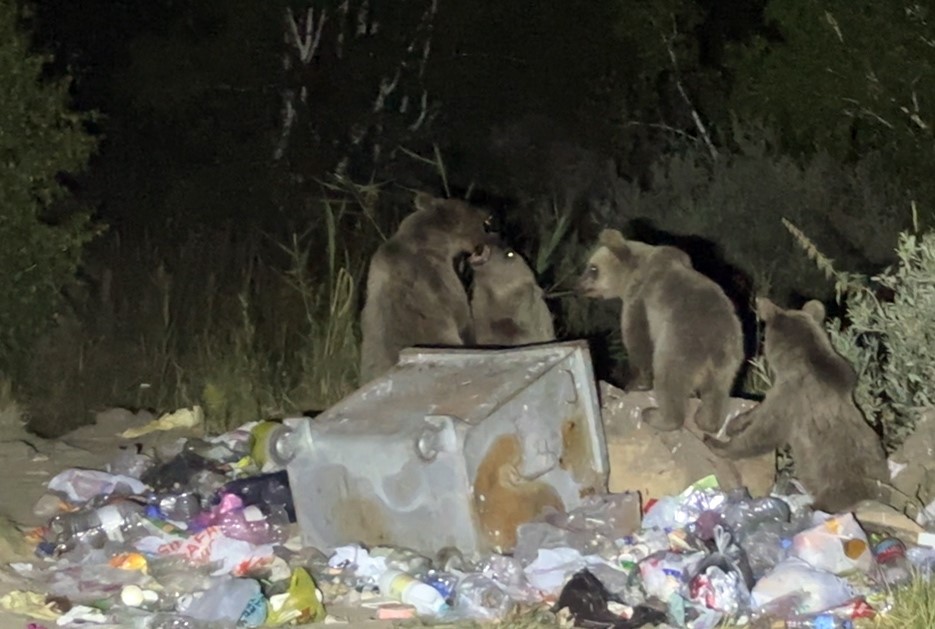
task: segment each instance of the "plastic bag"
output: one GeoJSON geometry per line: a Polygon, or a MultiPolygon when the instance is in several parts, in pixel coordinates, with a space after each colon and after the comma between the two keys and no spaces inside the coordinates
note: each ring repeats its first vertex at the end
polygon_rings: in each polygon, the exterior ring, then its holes
{"type": "Polygon", "coordinates": [[[303,568],[296,568],[292,574],[287,592],[269,597],[269,609],[266,621],[266,626],[277,626],[289,623],[300,623],[317,622],[324,619],[326,612],[322,602],[322,593],[317,587],[311,575],[303,568]]]}
{"type": "Polygon", "coordinates": [[[734,616],[749,609],[750,605],[750,593],[738,572],[726,571],[716,565],[712,565],[703,572],[695,576],[690,583],[689,590],[690,600],[697,602],[710,609],[725,613],[730,616],[734,616]]]}
{"type": "Polygon", "coordinates": [[[677,594],[688,580],[688,575],[693,573],[699,563],[706,555],[702,552],[683,554],[664,551],[652,555],[641,561],[638,567],[644,590],[648,596],[653,596],[667,602],[673,594],[677,594]]]}
{"type": "Polygon", "coordinates": [[[716,512],[720,510],[726,501],[726,495],[719,490],[716,477],[712,475],[701,479],[689,487],[678,496],[663,497],[648,507],[642,522],[643,529],[657,528],[663,530],[683,528],[689,524],[697,521],[702,514],[709,511],[716,512]]]}
{"type": "Polygon", "coordinates": [[[855,593],[848,583],[834,574],[817,569],[800,559],[794,557],[783,561],[757,583],[751,592],[754,608],[761,611],[778,608],[788,609],[797,614],[809,614],[839,606],[854,598],[855,593]]]}
{"type": "Polygon", "coordinates": [[[76,504],[83,504],[91,499],[116,493],[120,495],[141,494],[147,492],[147,485],[135,478],[96,470],[74,468],[64,470],[51,479],[48,484],[48,490],[62,493],[72,502],[76,504]]]}
{"type": "Polygon", "coordinates": [[[873,565],[873,557],[866,534],[851,513],[831,517],[820,524],[795,535],[792,542],[791,554],[807,562],[814,567],[839,575],[843,575],[857,571],[868,572],[873,565]]]}

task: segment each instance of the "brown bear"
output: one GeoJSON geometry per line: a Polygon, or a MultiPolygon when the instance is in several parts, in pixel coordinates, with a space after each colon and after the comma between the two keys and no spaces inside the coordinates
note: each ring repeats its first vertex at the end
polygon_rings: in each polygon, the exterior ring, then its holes
{"type": "Polygon", "coordinates": [[[415,210],[402,221],[394,235],[380,246],[370,261],[364,304],[361,315],[362,340],[360,362],[361,382],[367,382],[387,371],[397,363],[400,350],[417,345],[454,346],[474,344],[473,326],[467,294],[455,267],[455,259],[468,253],[482,261],[488,251],[485,242],[492,217],[490,212],[460,200],[435,198],[425,192],[415,196],[415,210]]]}
{"type": "Polygon", "coordinates": [[[852,398],[858,378],[850,363],[835,351],[824,328],[825,308],[819,301],[810,301],[800,310],[784,310],[765,298],[757,298],[757,315],[765,324],[764,353],[774,379],[762,403],[750,411],[735,418],[727,427],[728,443],[706,435],[705,442],[713,452],[723,457],[736,459],[756,456],[790,444],[798,479],[813,497],[815,508],[834,513],[844,510],[864,499],[874,499],[887,495],[888,467],[880,438],[866,421],[852,398]]]}
{"type": "Polygon", "coordinates": [[[553,320],[535,276],[521,255],[498,239],[492,239],[488,242],[489,254],[486,261],[477,260],[473,265],[473,286],[471,306],[474,321],[475,341],[478,345],[497,346],[515,346],[547,342],[555,339],[553,320]]]}
{"type": "Polygon", "coordinates": [[[703,431],[716,432],[723,421],[733,382],[743,362],[743,342],[741,326],[733,304],[715,282],[693,269],[689,256],[679,249],[668,246],[654,246],[626,240],[618,230],[606,229],[600,233],[598,244],[578,282],[577,290],[587,297],[622,300],[621,323],[622,338],[631,367],[638,377],[628,388],[654,388],[659,404],[658,414],[649,414],[645,421],[659,430],[675,430],[683,426],[691,396],[697,392],[702,400],[696,422],[703,431]]]}

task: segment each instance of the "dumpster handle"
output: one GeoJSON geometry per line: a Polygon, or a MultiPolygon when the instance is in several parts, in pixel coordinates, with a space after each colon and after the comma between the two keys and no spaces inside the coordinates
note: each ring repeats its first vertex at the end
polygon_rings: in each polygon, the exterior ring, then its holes
{"type": "Polygon", "coordinates": [[[574,396],[571,400],[566,400],[566,403],[573,405],[577,404],[579,399],[577,392],[577,383],[575,379],[574,373],[569,369],[562,369],[562,371],[568,375],[571,381],[572,385],[572,389],[574,396]]]}

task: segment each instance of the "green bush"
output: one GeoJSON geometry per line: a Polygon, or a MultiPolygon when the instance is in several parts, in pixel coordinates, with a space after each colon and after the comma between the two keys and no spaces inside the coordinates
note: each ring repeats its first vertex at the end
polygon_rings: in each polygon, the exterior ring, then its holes
{"type": "Polygon", "coordinates": [[[703,146],[694,146],[662,158],[654,166],[652,188],[643,191],[637,183],[619,184],[617,203],[622,215],[605,217],[604,223],[621,226],[625,221],[640,218],[651,220],[656,228],[679,235],[699,236],[720,245],[728,262],[738,266],[752,277],[758,293],[772,293],[782,300],[797,292],[830,291],[831,286],[795,249],[791,237],[780,228],[783,216],[800,226],[806,233],[820,236],[830,256],[853,269],[865,272],[889,262],[892,252],[890,244],[907,224],[903,213],[895,208],[905,207],[905,195],[883,178],[880,158],[870,156],[852,165],[840,164],[825,154],[817,154],[801,164],[778,151],[766,130],[735,130],[732,152],[723,151],[715,162],[703,146]]]}
{"type": "Polygon", "coordinates": [[[29,40],[20,27],[21,14],[16,1],[0,0],[0,243],[0,347],[0,370],[14,371],[20,368],[26,353],[54,318],[63,287],[73,279],[82,248],[95,234],[87,212],[63,212],[61,203],[68,193],[59,180],[60,174],[78,171],[85,167],[97,143],[82,128],[89,116],[75,113],[69,109],[69,80],[65,78],[46,80],[41,77],[47,57],[29,53],[29,40]]]}
{"type": "Polygon", "coordinates": [[[835,347],[853,364],[859,375],[859,383],[855,398],[868,419],[882,427],[886,444],[891,448],[900,443],[913,429],[920,409],[935,404],[935,312],[935,230],[922,234],[903,232],[899,236],[895,263],[873,277],[837,271],[829,260],[795,226],[787,224],[789,230],[819,268],[830,278],[834,279],[838,296],[846,304],[846,318],[829,320],[828,329],[835,347]]]}

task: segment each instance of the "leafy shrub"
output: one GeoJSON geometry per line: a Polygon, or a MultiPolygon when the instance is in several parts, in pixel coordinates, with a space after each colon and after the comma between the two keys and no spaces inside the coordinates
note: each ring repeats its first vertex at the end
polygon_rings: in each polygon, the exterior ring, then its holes
{"type": "Polygon", "coordinates": [[[30,54],[28,37],[21,30],[18,3],[7,0],[0,0],[0,161],[0,240],[5,244],[0,250],[0,342],[0,370],[18,369],[27,351],[46,327],[52,322],[59,303],[62,288],[72,280],[82,248],[93,236],[95,231],[86,212],[63,213],[59,204],[68,194],[59,177],[63,173],[80,171],[85,166],[97,143],[81,127],[89,117],[69,110],[69,79],[43,80],[42,75],[47,56],[30,54]]]}
{"type": "Polygon", "coordinates": [[[828,327],[834,346],[853,364],[859,375],[859,383],[855,398],[868,419],[881,425],[887,445],[891,447],[901,442],[913,429],[920,409],[935,404],[935,312],[935,230],[920,234],[904,232],[899,235],[896,251],[897,262],[873,277],[838,271],[810,240],[793,225],[787,223],[787,227],[819,269],[834,280],[838,296],[846,304],[846,319],[830,319],[828,327]]]}
{"type": "Polygon", "coordinates": [[[906,225],[903,214],[894,210],[905,200],[902,193],[883,179],[880,159],[870,156],[852,165],[840,164],[825,154],[817,154],[802,164],[780,153],[766,130],[735,129],[734,151],[722,153],[713,163],[704,146],[695,146],[662,158],[654,166],[652,187],[643,191],[636,182],[619,184],[617,203],[623,215],[602,217],[605,224],[619,224],[632,219],[649,219],[657,229],[676,234],[702,237],[721,246],[726,259],[750,275],[758,292],[769,292],[781,298],[825,285],[823,276],[794,250],[791,237],[781,229],[781,217],[790,219],[807,233],[821,236],[830,256],[851,268],[865,272],[889,261],[892,251],[889,245],[906,225]]]}

